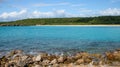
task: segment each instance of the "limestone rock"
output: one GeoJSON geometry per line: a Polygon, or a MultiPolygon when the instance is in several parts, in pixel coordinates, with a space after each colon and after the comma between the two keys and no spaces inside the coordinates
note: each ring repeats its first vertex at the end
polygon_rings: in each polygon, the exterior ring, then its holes
{"type": "Polygon", "coordinates": [[[76,65],[77,63],[78,65],[84,63],[84,59],[79,59],[76,61],[76,65]]]}
{"type": "Polygon", "coordinates": [[[57,63],[57,59],[53,59],[50,64],[56,64],[57,63]]]}
{"type": "Polygon", "coordinates": [[[40,65],[36,65],[33,67],[43,67],[40,65]]]}
{"type": "Polygon", "coordinates": [[[42,65],[49,65],[50,61],[48,60],[43,60],[42,65]]]}
{"type": "Polygon", "coordinates": [[[64,62],[66,58],[62,56],[61,55],[58,59],[58,60],[59,63],[63,63],[64,62]]]}
{"type": "Polygon", "coordinates": [[[37,55],[37,56],[33,58],[33,61],[41,61],[41,55],[37,55]]]}

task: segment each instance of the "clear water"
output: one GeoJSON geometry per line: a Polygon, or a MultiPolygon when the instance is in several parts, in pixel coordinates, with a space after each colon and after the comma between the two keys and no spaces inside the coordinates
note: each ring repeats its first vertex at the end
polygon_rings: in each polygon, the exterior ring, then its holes
{"type": "Polygon", "coordinates": [[[102,26],[84,26],[86,27],[80,26],[46,26],[22,26],[16,27],[11,26],[7,27],[0,27],[0,52],[5,52],[16,49],[21,49],[25,51],[26,52],[31,52],[29,53],[44,51],[42,52],[55,53],[68,53],[68,54],[77,52],[82,51],[86,51],[92,53],[101,53],[106,51],[113,50],[119,48],[120,48],[120,27],[108,26],[110,27],[105,26],[101,27],[102,26]]]}

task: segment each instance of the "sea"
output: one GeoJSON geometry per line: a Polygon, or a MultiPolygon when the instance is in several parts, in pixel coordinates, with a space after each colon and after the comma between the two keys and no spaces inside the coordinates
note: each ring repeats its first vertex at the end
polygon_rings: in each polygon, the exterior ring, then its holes
{"type": "Polygon", "coordinates": [[[70,55],[79,52],[84,51],[90,53],[103,53],[107,51],[112,51],[116,49],[120,48],[120,26],[4,26],[2,27],[1,25],[0,30],[0,55],[4,55],[6,53],[11,51],[12,50],[22,50],[26,53],[33,54],[35,54],[39,52],[44,52],[52,54],[63,54],[70,55]]]}

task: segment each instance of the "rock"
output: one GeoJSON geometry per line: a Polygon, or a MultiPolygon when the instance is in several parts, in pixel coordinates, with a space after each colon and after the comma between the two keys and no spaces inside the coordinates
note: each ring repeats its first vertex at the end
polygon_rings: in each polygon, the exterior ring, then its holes
{"type": "Polygon", "coordinates": [[[42,65],[49,65],[50,61],[48,60],[43,60],[42,65]]]}
{"type": "Polygon", "coordinates": [[[91,54],[92,57],[101,58],[102,55],[100,54],[91,54]]]}
{"type": "Polygon", "coordinates": [[[32,55],[25,55],[22,59],[22,61],[29,63],[35,62],[33,60],[33,58],[35,56],[32,55]]]}
{"type": "Polygon", "coordinates": [[[3,67],[4,67],[7,62],[8,64],[8,60],[4,55],[1,59],[0,57],[0,66],[3,67]]]}
{"type": "Polygon", "coordinates": [[[42,59],[46,59],[48,56],[48,54],[46,53],[40,53],[42,59]]]}
{"type": "Polygon", "coordinates": [[[23,53],[23,51],[21,50],[15,50],[11,51],[8,55],[5,56],[8,57],[12,57],[17,54],[22,55],[23,53]]]}
{"type": "Polygon", "coordinates": [[[76,60],[74,57],[70,56],[68,56],[64,63],[67,64],[74,63],[76,60]]]}
{"type": "Polygon", "coordinates": [[[90,58],[86,58],[85,60],[84,58],[84,63],[88,64],[88,63],[92,62],[92,59],[90,58]]]}
{"type": "Polygon", "coordinates": [[[9,64],[14,63],[18,66],[24,66],[25,64],[26,63],[22,61],[21,56],[17,55],[19,56],[16,56],[8,62],[11,63],[9,64]]]}
{"type": "Polygon", "coordinates": [[[76,62],[77,65],[79,65],[84,63],[84,59],[78,59],[76,62]]]}
{"type": "Polygon", "coordinates": [[[14,50],[9,53],[13,55],[16,54],[22,54],[24,52],[21,50],[14,50]]]}
{"type": "Polygon", "coordinates": [[[36,65],[33,67],[43,67],[40,65],[36,65]]]}
{"type": "Polygon", "coordinates": [[[106,52],[107,61],[111,62],[112,63],[114,61],[119,61],[120,63],[120,52],[116,51],[112,52],[106,52]]]}
{"type": "Polygon", "coordinates": [[[57,63],[57,59],[53,59],[55,60],[52,60],[50,64],[56,64],[57,63]]]}
{"type": "Polygon", "coordinates": [[[65,57],[61,56],[58,58],[58,62],[61,63],[62,63],[67,59],[65,57]]]}
{"type": "Polygon", "coordinates": [[[53,66],[51,67],[60,67],[59,64],[53,64],[53,66]]]}
{"type": "Polygon", "coordinates": [[[53,55],[49,55],[49,57],[48,55],[46,59],[50,60],[51,61],[55,59],[58,59],[60,57],[53,55]]]}
{"type": "Polygon", "coordinates": [[[120,62],[116,61],[114,61],[113,63],[112,61],[112,66],[120,66],[120,62]]]}
{"type": "Polygon", "coordinates": [[[118,49],[115,50],[119,52],[120,52],[120,48],[118,49]]]}
{"type": "Polygon", "coordinates": [[[81,59],[82,57],[81,53],[77,53],[74,57],[76,59],[81,59]]]}
{"type": "Polygon", "coordinates": [[[115,52],[113,53],[114,57],[113,61],[119,61],[120,63],[120,53],[119,52],[115,52]]]}
{"type": "Polygon", "coordinates": [[[94,58],[91,63],[94,65],[99,65],[100,61],[98,58],[94,58]]]}
{"type": "MultiPolygon", "coordinates": [[[[23,67],[34,67],[34,65],[35,67],[34,62],[30,63],[26,63],[23,67]]],[[[37,64],[36,63],[36,65],[37,65],[37,64]]]]}
{"type": "Polygon", "coordinates": [[[114,60],[114,58],[115,58],[113,54],[109,52],[106,52],[107,59],[110,60],[114,60]]]}
{"type": "Polygon", "coordinates": [[[41,55],[40,54],[35,57],[33,57],[33,61],[41,61],[41,55]]]}
{"type": "Polygon", "coordinates": [[[90,57],[90,54],[85,52],[82,52],[81,54],[83,59],[86,58],[90,57]]]}
{"type": "Polygon", "coordinates": [[[70,63],[66,66],[70,67],[74,67],[76,66],[72,63],[70,63]]]}
{"type": "Polygon", "coordinates": [[[103,55],[97,54],[91,54],[84,52],[77,53],[76,55],[72,56],[61,56],[53,55],[49,55],[45,53],[39,53],[41,54],[34,56],[36,55],[26,55],[22,53],[24,52],[20,51],[14,51],[10,53],[13,55],[10,55],[11,57],[12,58],[4,56],[1,58],[0,59],[0,67],[90,67],[89,65],[93,66],[94,67],[99,67],[103,66],[107,64],[107,65],[111,65],[115,66],[116,65],[120,66],[120,52],[118,51],[111,52],[107,52],[103,55]]]}
{"type": "Polygon", "coordinates": [[[15,64],[17,63],[12,62],[14,63],[9,63],[4,66],[6,67],[19,67],[15,64]]]}
{"type": "Polygon", "coordinates": [[[23,61],[27,60],[28,56],[22,56],[21,59],[23,61]]]}

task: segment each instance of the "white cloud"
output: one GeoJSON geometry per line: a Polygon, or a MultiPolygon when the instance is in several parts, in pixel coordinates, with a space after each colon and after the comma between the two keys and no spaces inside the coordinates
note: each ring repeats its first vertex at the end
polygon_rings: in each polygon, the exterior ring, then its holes
{"type": "Polygon", "coordinates": [[[74,14],[67,12],[64,10],[55,10],[46,12],[42,12],[37,10],[30,12],[29,12],[26,10],[25,9],[20,11],[6,12],[2,12],[4,13],[0,14],[0,21],[10,21],[23,19],[32,18],[53,18],[68,17],[85,17],[94,16],[109,15],[120,15],[120,9],[116,8],[111,8],[104,10],[100,11],[96,11],[87,9],[80,9],[80,11],[78,11],[79,13],[74,14]]]}
{"type": "Polygon", "coordinates": [[[50,6],[59,6],[64,5],[68,5],[70,3],[64,2],[62,3],[56,3],[52,4],[46,3],[42,3],[34,4],[33,6],[37,7],[50,6]]]}
{"type": "Polygon", "coordinates": [[[37,11],[33,11],[32,16],[33,17],[37,18],[40,17],[46,17],[53,16],[53,13],[51,12],[43,12],[37,11]]]}
{"type": "Polygon", "coordinates": [[[0,15],[0,18],[5,19],[10,18],[8,17],[13,18],[18,17],[25,14],[27,11],[28,10],[22,10],[19,12],[14,11],[12,12],[8,12],[10,13],[5,12],[0,15]]]}
{"type": "Polygon", "coordinates": [[[57,10],[45,12],[38,11],[36,10],[32,12],[27,12],[27,10],[22,10],[18,12],[14,11],[12,12],[8,12],[10,13],[5,12],[1,14],[0,15],[0,21],[6,21],[10,20],[8,21],[15,20],[23,19],[30,18],[50,18],[63,17],[70,17],[75,16],[75,15],[68,13],[64,10],[57,10]]]}
{"type": "Polygon", "coordinates": [[[34,18],[47,18],[60,17],[67,17],[69,14],[66,13],[65,10],[54,10],[56,11],[43,12],[37,11],[33,11],[32,16],[34,18]]]}
{"type": "Polygon", "coordinates": [[[100,12],[101,15],[120,15],[120,9],[116,8],[108,8],[108,9],[101,11],[100,12]]]}

